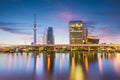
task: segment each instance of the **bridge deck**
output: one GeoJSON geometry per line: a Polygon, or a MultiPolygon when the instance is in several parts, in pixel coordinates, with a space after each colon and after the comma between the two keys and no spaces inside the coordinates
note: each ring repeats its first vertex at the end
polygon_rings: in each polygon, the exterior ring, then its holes
{"type": "Polygon", "coordinates": [[[86,46],[90,47],[88,46],[93,47],[108,47],[106,46],[111,47],[120,47],[120,44],[46,44],[48,45],[45,44],[43,45],[20,45],[18,46],[25,47],[54,47],[58,46],[59,48],[59,46],[72,47],[78,46],[78,47],[82,46],[80,47],[86,47],[84,46],[88,47],[86,46]]]}

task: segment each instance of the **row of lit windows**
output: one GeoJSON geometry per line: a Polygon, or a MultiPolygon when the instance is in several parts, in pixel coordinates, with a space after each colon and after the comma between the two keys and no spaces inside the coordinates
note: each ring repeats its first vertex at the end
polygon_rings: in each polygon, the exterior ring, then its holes
{"type": "Polygon", "coordinates": [[[71,31],[82,31],[82,27],[76,28],[71,27],[70,30],[71,31]]]}
{"type": "Polygon", "coordinates": [[[69,25],[71,26],[69,27],[82,27],[84,25],[81,23],[74,23],[69,25]]]}
{"type": "Polygon", "coordinates": [[[82,31],[76,31],[72,30],[74,31],[69,31],[72,32],[84,32],[82,31]]]}

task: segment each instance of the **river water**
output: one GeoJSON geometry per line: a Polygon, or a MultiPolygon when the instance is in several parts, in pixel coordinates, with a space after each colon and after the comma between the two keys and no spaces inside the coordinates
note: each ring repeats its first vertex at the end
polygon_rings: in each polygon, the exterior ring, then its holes
{"type": "Polygon", "coordinates": [[[77,52],[59,53],[55,53],[49,52],[51,53],[0,53],[0,80],[120,80],[120,53],[104,53],[86,52],[77,52]]]}

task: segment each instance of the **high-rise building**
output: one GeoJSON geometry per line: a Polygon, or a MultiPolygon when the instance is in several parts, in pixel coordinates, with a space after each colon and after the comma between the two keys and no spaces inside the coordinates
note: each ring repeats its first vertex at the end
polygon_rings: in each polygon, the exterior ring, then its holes
{"type": "Polygon", "coordinates": [[[70,40],[70,44],[82,44],[83,42],[83,22],[81,21],[70,21],[69,26],[69,30],[70,40]]]}
{"type": "Polygon", "coordinates": [[[43,36],[43,42],[42,40],[43,44],[47,44],[47,27],[44,31],[43,36]]]}
{"type": "Polygon", "coordinates": [[[83,43],[86,44],[87,42],[88,30],[88,29],[84,27],[83,30],[83,43]]]}
{"type": "Polygon", "coordinates": [[[47,44],[54,44],[54,39],[53,28],[52,27],[48,27],[47,32],[47,44]]]}

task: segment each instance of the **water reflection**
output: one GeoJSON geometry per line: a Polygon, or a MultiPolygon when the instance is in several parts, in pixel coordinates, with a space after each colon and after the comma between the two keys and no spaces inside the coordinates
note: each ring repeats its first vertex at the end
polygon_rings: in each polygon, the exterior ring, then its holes
{"type": "Polygon", "coordinates": [[[116,74],[119,75],[120,73],[120,54],[114,54],[116,55],[114,59],[113,57],[113,63],[114,69],[116,74]]]}
{"type": "Polygon", "coordinates": [[[100,74],[103,74],[103,66],[101,57],[98,56],[98,63],[100,74]]]}
{"type": "Polygon", "coordinates": [[[85,57],[85,67],[87,74],[89,70],[88,60],[88,57],[85,57]]]}
{"type": "Polygon", "coordinates": [[[118,53],[105,53],[87,52],[79,52],[61,53],[48,52],[46,53],[39,53],[35,52],[37,53],[14,53],[4,54],[0,54],[0,80],[2,79],[3,80],[25,80],[118,80],[120,77],[120,54],[118,53]]]}
{"type": "Polygon", "coordinates": [[[84,77],[81,65],[77,64],[76,65],[75,67],[75,57],[73,56],[71,60],[71,64],[70,73],[70,80],[84,80],[84,77]]]}

